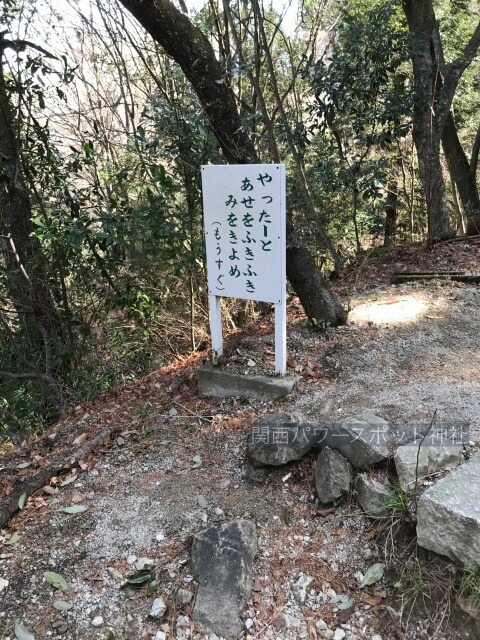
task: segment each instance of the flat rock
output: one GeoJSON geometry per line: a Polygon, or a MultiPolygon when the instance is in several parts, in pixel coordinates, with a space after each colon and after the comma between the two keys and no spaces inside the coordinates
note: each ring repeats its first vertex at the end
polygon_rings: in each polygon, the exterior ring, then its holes
{"type": "Polygon", "coordinates": [[[323,434],[318,439],[319,446],[327,446],[340,452],[356,469],[363,469],[385,460],[389,457],[389,446],[391,442],[390,428],[386,420],[367,412],[365,412],[358,416],[348,418],[340,422],[325,426],[323,434]]]}
{"type": "Polygon", "coordinates": [[[322,430],[315,424],[306,420],[301,415],[284,413],[265,416],[253,424],[247,446],[248,454],[254,465],[272,465],[277,466],[285,464],[293,460],[298,460],[314,447],[322,430]]]}
{"type": "Polygon", "coordinates": [[[420,480],[436,472],[449,467],[452,468],[457,466],[464,461],[462,444],[446,444],[442,445],[428,444],[432,441],[426,440],[422,443],[418,441],[398,447],[394,457],[395,465],[401,487],[406,491],[412,491],[415,487],[416,478],[420,480]]]}
{"type": "Polygon", "coordinates": [[[244,520],[238,520],[213,526],[197,534],[194,539],[191,554],[193,570],[198,582],[198,588],[193,616],[194,620],[208,631],[228,639],[237,637],[244,626],[240,616],[250,596],[253,584],[252,571],[253,559],[257,550],[257,539],[255,523],[244,520]]]}
{"type": "Polygon", "coordinates": [[[356,479],[355,486],[357,500],[360,505],[367,515],[374,517],[378,517],[385,513],[387,502],[393,497],[394,493],[392,489],[366,474],[359,474],[356,479]]]}
{"type": "Polygon", "coordinates": [[[424,492],[418,501],[417,518],[417,537],[419,545],[437,553],[448,557],[462,567],[475,571],[480,570],[480,452],[477,452],[465,463],[457,467],[450,473],[424,492]]]}
{"type": "Polygon", "coordinates": [[[197,379],[199,392],[201,396],[222,398],[231,397],[246,397],[261,400],[274,400],[285,396],[292,392],[298,377],[294,376],[277,377],[244,375],[225,371],[209,363],[198,368],[197,379]]]}
{"type": "Polygon", "coordinates": [[[318,496],[322,503],[327,504],[345,496],[349,491],[353,475],[351,466],[347,459],[336,451],[326,446],[318,455],[315,476],[315,483],[318,496]]]}

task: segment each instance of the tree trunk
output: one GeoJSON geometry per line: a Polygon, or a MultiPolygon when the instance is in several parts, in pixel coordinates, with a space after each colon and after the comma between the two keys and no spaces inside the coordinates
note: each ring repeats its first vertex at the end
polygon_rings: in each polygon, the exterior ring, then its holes
{"type": "Polygon", "coordinates": [[[458,57],[447,64],[445,60],[438,22],[435,17],[432,0],[403,0],[403,6],[412,39],[411,45],[414,86],[413,135],[419,159],[420,177],[425,193],[428,216],[428,231],[430,240],[441,240],[452,236],[443,176],[440,160],[440,142],[444,134],[444,129],[447,124],[454,95],[462,74],[475,58],[480,45],[480,22],[458,57]]]}
{"type": "Polygon", "coordinates": [[[452,236],[445,186],[440,160],[440,136],[438,119],[435,113],[435,81],[437,70],[432,51],[432,37],[435,20],[430,0],[411,0],[403,3],[412,37],[412,60],[414,83],[413,134],[419,163],[419,175],[424,191],[427,207],[429,239],[435,241],[446,239],[452,236]]]}
{"type": "Polygon", "coordinates": [[[384,246],[390,246],[395,244],[397,225],[398,186],[397,181],[395,176],[392,176],[389,180],[385,204],[385,214],[384,237],[384,246]]]}
{"type": "MultiPolygon", "coordinates": [[[[228,162],[234,164],[247,164],[260,162],[254,147],[242,126],[233,94],[226,82],[223,70],[216,58],[211,44],[202,32],[168,0],[118,0],[178,64],[192,85],[207,115],[214,134],[228,162]]],[[[347,314],[333,293],[306,249],[296,238],[291,218],[287,214],[287,275],[309,318],[325,322],[333,326],[345,323],[347,314]]]]}
{"type": "Polygon", "coordinates": [[[480,231],[477,227],[480,214],[480,200],[475,175],[472,171],[468,159],[460,142],[452,113],[450,112],[448,116],[442,136],[442,143],[444,152],[448,165],[450,173],[457,187],[458,193],[467,221],[467,229],[470,229],[470,233],[479,233],[480,231]]]}
{"type": "Polygon", "coordinates": [[[6,286],[11,303],[17,314],[19,324],[12,329],[8,321],[3,328],[8,329],[10,342],[15,338],[19,338],[16,355],[23,369],[29,369],[53,404],[60,408],[65,404],[60,386],[54,381],[55,368],[61,363],[55,356],[56,349],[62,342],[63,329],[61,316],[55,305],[48,285],[49,277],[44,268],[39,240],[33,235],[31,198],[24,181],[20,151],[20,142],[17,135],[18,123],[3,76],[2,57],[6,43],[0,36],[0,155],[2,159],[0,170],[0,249],[6,268],[6,286]],[[50,383],[45,385],[45,379],[50,383]]]}

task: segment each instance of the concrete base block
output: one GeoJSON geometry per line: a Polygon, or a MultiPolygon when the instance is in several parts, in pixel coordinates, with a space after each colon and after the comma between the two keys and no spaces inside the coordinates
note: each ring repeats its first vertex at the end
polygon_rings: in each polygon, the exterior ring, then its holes
{"type": "Polygon", "coordinates": [[[200,367],[197,373],[197,379],[199,391],[202,396],[223,398],[228,397],[245,397],[262,400],[275,400],[291,393],[298,378],[297,376],[276,377],[260,376],[248,376],[236,373],[227,372],[209,363],[200,367]]]}

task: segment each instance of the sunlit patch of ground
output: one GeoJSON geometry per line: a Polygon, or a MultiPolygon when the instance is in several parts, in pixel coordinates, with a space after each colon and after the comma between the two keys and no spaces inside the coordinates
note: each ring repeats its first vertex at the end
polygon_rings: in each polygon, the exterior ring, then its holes
{"type": "Polygon", "coordinates": [[[393,324],[406,324],[415,322],[425,315],[430,308],[430,303],[428,302],[419,295],[412,293],[413,294],[396,295],[389,297],[382,296],[380,299],[374,299],[365,301],[354,306],[350,315],[350,320],[357,324],[374,324],[378,325],[393,324]]]}

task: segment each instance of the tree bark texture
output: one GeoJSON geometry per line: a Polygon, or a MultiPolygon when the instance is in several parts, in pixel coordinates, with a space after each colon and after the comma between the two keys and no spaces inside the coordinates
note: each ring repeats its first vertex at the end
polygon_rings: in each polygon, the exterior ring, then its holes
{"type": "Polygon", "coordinates": [[[384,237],[384,246],[390,246],[396,243],[395,242],[397,229],[397,216],[398,194],[398,187],[396,177],[392,176],[389,180],[387,189],[387,193],[385,203],[385,214],[384,237]]]}
{"type": "Polygon", "coordinates": [[[459,139],[453,116],[450,111],[442,135],[442,145],[451,176],[455,182],[460,200],[467,220],[467,234],[471,235],[480,233],[480,199],[477,185],[475,172],[473,170],[459,139]]]}
{"type": "Polygon", "coordinates": [[[13,307],[17,314],[22,343],[21,358],[23,365],[35,373],[41,368],[42,372],[37,381],[56,406],[63,406],[63,396],[61,390],[52,377],[52,368],[59,364],[54,357],[56,345],[62,342],[63,329],[61,316],[56,307],[48,285],[49,277],[44,265],[40,243],[33,233],[32,219],[32,204],[29,192],[24,180],[17,117],[4,81],[2,58],[6,44],[0,36],[0,154],[2,158],[0,170],[0,249],[5,264],[7,290],[13,307]],[[44,383],[45,375],[52,381],[46,390],[44,383]]]}
{"type": "MultiPolygon", "coordinates": [[[[242,126],[233,93],[226,83],[223,69],[216,59],[212,46],[204,34],[168,0],[118,0],[177,63],[193,86],[209,120],[213,132],[228,162],[234,164],[248,164],[260,162],[255,149],[242,126]]],[[[292,220],[287,213],[287,275],[309,318],[326,322],[334,326],[345,323],[347,314],[334,294],[309,253],[296,236],[292,220]]]]}
{"type": "Polygon", "coordinates": [[[440,240],[450,238],[452,233],[444,179],[440,159],[440,137],[439,126],[435,112],[435,81],[437,70],[432,52],[432,37],[435,25],[435,17],[429,0],[407,0],[404,4],[409,27],[412,37],[412,61],[414,80],[413,137],[416,147],[419,164],[419,173],[426,200],[428,220],[428,235],[430,240],[440,240]]]}
{"type": "Polygon", "coordinates": [[[440,159],[440,146],[448,120],[453,99],[459,81],[466,68],[470,65],[476,54],[480,45],[480,22],[459,56],[447,64],[445,60],[438,23],[435,17],[432,0],[403,0],[403,6],[411,35],[412,61],[414,86],[413,136],[419,160],[420,174],[426,198],[428,217],[428,232],[430,240],[439,240],[446,239],[452,235],[445,186],[440,159]]]}

